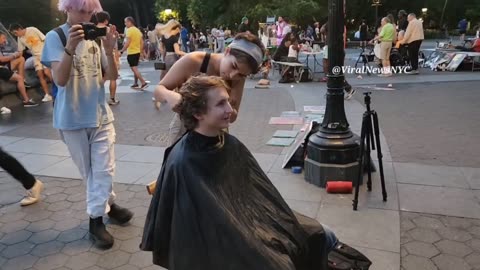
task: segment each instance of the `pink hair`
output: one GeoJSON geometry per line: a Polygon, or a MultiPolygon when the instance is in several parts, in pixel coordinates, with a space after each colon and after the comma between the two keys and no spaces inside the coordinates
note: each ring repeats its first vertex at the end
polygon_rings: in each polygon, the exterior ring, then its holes
{"type": "Polygon", "coordinates": [[[88,11],[99,12],[103,10],[99,0],[60,0],[58,4],[58,8],[60,12],[61,11],[65,12],[69,10],[74,10],[79,11],[83,9],[84,10],[88,11]]]}

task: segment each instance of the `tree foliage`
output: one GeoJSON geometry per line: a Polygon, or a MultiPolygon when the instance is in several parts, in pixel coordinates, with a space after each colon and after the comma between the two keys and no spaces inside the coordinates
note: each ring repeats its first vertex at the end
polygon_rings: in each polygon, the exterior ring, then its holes
{"type": "Polygon", "coordinates": [[[215,0],[185,0],[181,1],[181,5],[179,5],[180,0],[157,0],[156,9],[159,11],[166,8],[177,9],[186,8],[186,12],[179,10],[181,20],[190,22],[193,25],[202,28],[208,28],[221,26],[235,28],[241,21],[242,17],[247,16],[252,26],[256,27],[258,22],[264,22],[268,16],[282,16],[287,17],[295,24],[301,25],[310,24],[327,16],[326,1],[314,0],[299,0],[295,1],[273,0],[227,0],[223,1],[215,0]]]}

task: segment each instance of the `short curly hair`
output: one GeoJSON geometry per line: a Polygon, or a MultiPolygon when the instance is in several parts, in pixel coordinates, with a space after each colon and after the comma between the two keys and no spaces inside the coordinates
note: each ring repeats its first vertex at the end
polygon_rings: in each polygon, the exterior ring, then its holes
{"type": "Polygon", "coordinates": [[[230,93],[230,88],[226,82],[220,77],[214,76],[199,75],[192,77],[183,84],[178,93],[182,96],[181,102],[174,107],[173,110],[179,113],[180,118],[183,122],[184,125],[187,130],[192,130],[198,127],[198,120],[194,115],[205,114],[208,110],[208,91],[215,88],[224,88],[230,93]]]}

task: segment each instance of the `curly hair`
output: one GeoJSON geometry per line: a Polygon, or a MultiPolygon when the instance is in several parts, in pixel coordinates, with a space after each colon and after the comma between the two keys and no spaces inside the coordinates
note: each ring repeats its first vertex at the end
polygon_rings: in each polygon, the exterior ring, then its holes
{"type": "Polygon", "coordinates": [[[230,88],[224,80],[220,77],[214,76],[199,75],[192,77],[183,84],[178,93],[182,96],[181,102],[174,107],[173,110],[179,113],[180,118],[183,122],[184,125],[187,130],[194,130],[198,125],[198,119],[194,116],[207,113],[208,109],[208,91],[215,88],[223,88],[230,92],[230,88]]]}
{"type": "MultiPolygon", "coordinates": [[[[252,72],[252,74],[256,74],[259,70],[262,63],[257,63],[257,61],[250,55],[242,51],[235,49],[231,49],[230,54],[236,58],[238,62],[244,63],[247,64],[252,72]]],[[[235,36],[234,40],[238,40],[242,39],[252,43],[259,47],[262,51],[264,56],[265,52],[265,48],[263,44],[260,39],[256,36],[252,34],[247,32],[242,32],[244,33],[240,33],[235,36]]]]}

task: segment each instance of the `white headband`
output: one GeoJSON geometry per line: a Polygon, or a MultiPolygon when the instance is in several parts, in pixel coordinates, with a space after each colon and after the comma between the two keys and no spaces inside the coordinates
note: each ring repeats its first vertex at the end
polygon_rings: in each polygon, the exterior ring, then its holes
{"type": "Polygon", "coordinates": [[[246,40],[242,39],[237,39],[232,42],[229,46],[229,48],[239,50],[253,57],[253,58],[257,63],[260,67],[263,61],[263,52],[261,48],[255,44],[246,40]]]}

